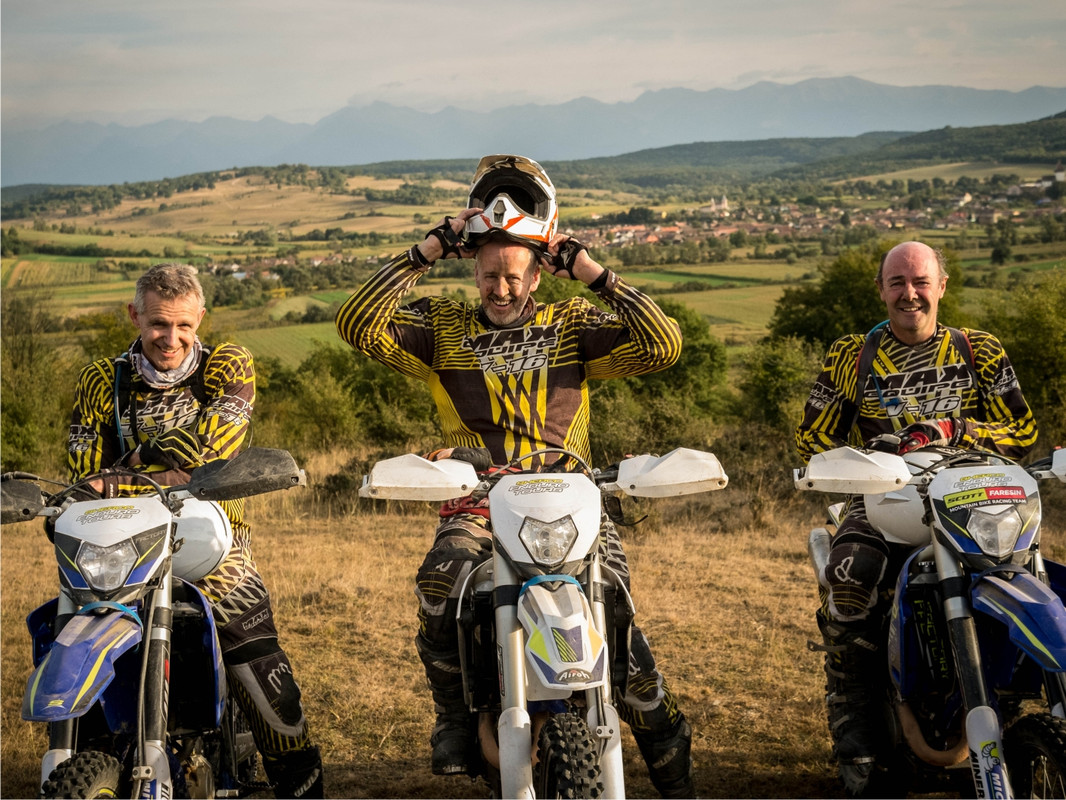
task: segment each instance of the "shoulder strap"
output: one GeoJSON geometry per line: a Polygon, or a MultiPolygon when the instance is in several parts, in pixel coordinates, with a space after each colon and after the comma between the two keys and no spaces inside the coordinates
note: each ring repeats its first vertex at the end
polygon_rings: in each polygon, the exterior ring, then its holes
{"type": "Polygon", "coordinates": [[[203,346],[200,361],[196,369],[193,374],[185,383],[190,386],[194,396],[201,405],[205,404],[208,400],[208,396],[204,379],[207,363],[213,350],[207,346],[203,346]]]}
{"type": "Polygon", "coordinates": [[[846,439],[859,418],[865,385],[869,376],[885,330],[888,324],[888,319],[875,326],[869,331],[856,359],[856,386],[854,403],[846,402],[841,420],[849,420],[846,426],[842,424],[840,429],[842,436],[846,439]]]}
{"type": "MultiPolygon", "coordinates": [[[[137,422],[136,417],[136,403],[131,404],[132,390],[132,364],[128,357],[128,351],[114,359],[115,372],[114,387],[114,423],[120,456],[125,456],[126,446],[121,427],[121,416],[128,408],[130,411],[131,432],[136,439],[137,422]]],[[[195,371],[184,383],[189,386],[194,396],[202,406],[209,400],[205,384],[205,374],[207,362],[212,352],[210,347],[204,345],[199,363],[195,371]]]]}
{"type": "MultiPolygon", "coordinates": [[[[130,405],[132,372],[132,365],[128,357],[128,350],[114,359],[114,425],[120,458],[125,455],[126,447],[121,427],[121,416],[130,405]]],[[[135,430],[136,424],[135,415],[131,414],[131,427],[135,430]]]]}
{"type": "Polygon", "coordinates": [[[967,335],[959,329],[948,327],[952,343],[956,350],[961,353],[965,360],[970,373],[972,383],[978,399],[978,418],[984,419],[984,399],[975,364],[975,360],[972,345],[967,335]]]}

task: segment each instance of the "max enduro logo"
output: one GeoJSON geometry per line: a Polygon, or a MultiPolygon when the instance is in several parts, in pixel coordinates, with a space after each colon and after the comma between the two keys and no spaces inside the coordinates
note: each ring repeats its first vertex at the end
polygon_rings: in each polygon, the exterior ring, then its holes
{"type": "Polygon", "coordinates": [[[473,351],[479,362],[483,371],[498,375],[513,375],[544,368],[548,362],[550,352],[558,343],[558,325],[547,325],[492,331],[476,336],[464,338],[463,345],[473,351]]]}

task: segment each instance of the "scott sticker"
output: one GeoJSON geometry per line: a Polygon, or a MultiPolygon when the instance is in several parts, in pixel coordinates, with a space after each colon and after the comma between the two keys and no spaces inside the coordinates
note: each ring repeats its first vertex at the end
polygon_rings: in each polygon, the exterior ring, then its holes
{"type": "Polygon", "coordinates": [[[949,510],[1002,503],[1024,502],[1026,498],[1024,488],[1015,486],[986,486],[967,490],[947,495],[943,498],[945,505],[949,510]]]}

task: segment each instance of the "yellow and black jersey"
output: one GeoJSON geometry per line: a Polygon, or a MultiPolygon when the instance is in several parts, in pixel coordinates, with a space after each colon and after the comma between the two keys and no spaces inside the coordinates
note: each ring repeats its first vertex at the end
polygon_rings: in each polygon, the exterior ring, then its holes
{"type": "MultiPolygon", "coordinates": [[[[128,401],[116,420],[116,359],[103,359],[92,362],[82,370],[77,384],[68,444],[68,466],[71,479],[77,480],[116,465],[122,455],[166,431],[181,427],[194,433],[202,444],[201,458],[204,463],[233,457],[239,450],[248,432],[255,398],[254,368],[251,352],[237,345],[225,343],[203,353],[202,390],[195,390],[190,379],[177,386],[161,389],[148,386],[125,359],[120,360],[119,369],[131,370],[128,401]]],[[[152,491],[149,482],[132,475],[109,475],[104,479],[106,496],[130,496],[152,491]]],[[[165,487],[188,482],[188,473],[147,465],[140,470],[165,487]]],[[[239,523],[241,501],[224,504],[233,522],[239,523]]]]}
{"type": "Polygon", "coordinates": [[[965,427],[959,446],[986,449],[1013,458],[1021,458],[1034,446],[1037,436],[1036,423],[1021,390],[1015,372],[998,338],[984,331],[962,329],[972,348],[972,364],[955,346],[947,328],[938,324],[937,333],[927,341],[910,347],[887,332],[882,338],[859,398],[857,390],[858,360],[867,338],[862,335],[845,335],[830,346],[823,366],[805,406],[803,420],[796,432],[796,445],[805,462],[816,453],[847,444],[861,446],[879,434],[890,433],[920,420],[954,417],[963,421],[965,427]],[[857,420],[854,415],[856,402],[860,405],[857,420]]]}
{"type": "Polygon", "coordinates": [[[589,407],[587,380],[637,375],[661,370],[677,362],[682,342],[679,325],[646,296],[609,272],[604,287],[596,292],[615,313],[607,312],[580,298],[537,305],[531,318],[514,328],[493,327],[476,306],[440,297],[427,297],[402,307],[402,299],[422,274],[404,254],[387,264],[344,303],[337,316],[338,334],[360,352],[408,376],[428,383],[438,409],[446,446],[488,447],[495,463],[504,463],[542,447],[563,447],[589,458],[589,407]]]}

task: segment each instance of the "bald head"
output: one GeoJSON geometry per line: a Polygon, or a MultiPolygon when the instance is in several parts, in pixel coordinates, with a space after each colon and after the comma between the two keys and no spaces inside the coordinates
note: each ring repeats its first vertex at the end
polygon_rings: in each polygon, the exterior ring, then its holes
{"type": "Polygon", "coordinates": [[[885,302],[892,333],[902,342],[913,345],[927,340],[935,333],[939,300],[943,295],[946,287],[947,275],[941,253],[919,242],[905,242],[891,249],[882,260],[877,277],[877,283],[881,298],[885,302]]]}
{"type": "Polygon", "coordinates": [[[917,241],[909,241],[897,245],[884,254],[880,263],[876,279],[878,286],[882,285],[883,275],[886,263],[893,259],[934,259],[937,265],[938,276],[944,280],[948,278],[944,256],[941,250],[932,248],[925,244],[917,241]]]}

